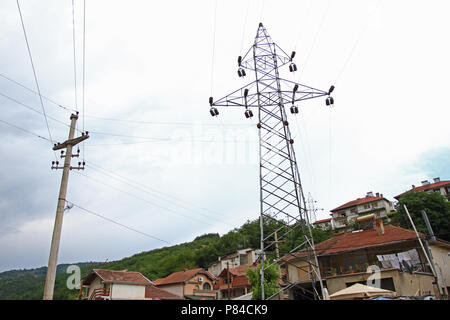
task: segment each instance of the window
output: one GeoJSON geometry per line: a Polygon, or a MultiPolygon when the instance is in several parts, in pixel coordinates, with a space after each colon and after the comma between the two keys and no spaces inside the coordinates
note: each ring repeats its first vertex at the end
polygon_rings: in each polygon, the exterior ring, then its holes
{"type": "Polygon", "coordinates": [[[203,290],[211,290],[211,285],[210,284],[206,282],[206,283],[203,284],[203,290]]]}
{"type": "Polygon", "coordinates": [[[372,202],[372,208],[374,208],[378,207],[378,202],[374,202],[373,204],[372,202]]]}
{"type": "Polygon", "coordinates": [[[364,204],[364,208],[367,209],[371,208],[370,207],[370,205],[368,204],[364,204]]]}

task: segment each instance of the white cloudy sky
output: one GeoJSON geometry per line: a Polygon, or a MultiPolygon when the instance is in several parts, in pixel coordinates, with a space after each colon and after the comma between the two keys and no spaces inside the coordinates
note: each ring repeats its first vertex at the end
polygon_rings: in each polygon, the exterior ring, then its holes
{"type": "MultiPolygon", "coordinates": [[[[52,102],[80,111],[78,130],[89,130],[91,138],[80,148],[88,166],[81,172],[71,172],[67,199],[76,205],[65,214],[58,262],[97,261],[113,260],[169,244],[132,231],[94,215],[98,214],[172,244],[184,242],[208,232],[224,233],[259,215],[259,193],[256,119],[245,119],[242,109],[221,109],[218,119],[209,116],[208,96],[219,98],[249,82],[237,77],[237,60],[252,44],[259,22],[263,22],[275,42],[287,52],[296,51],[297,74],[288,78],[324,90],[335,84],[334,109],[327,108],[323,98],[302,104],[300,115],[289,118],[305,194],[317,200],[317,219],[328,217],[330,209],[361,196],[370,191],[382,193],[389,199],[425,179],[450,179],[448,121],[449,117],[448,78],[450,71],[448,33],[450,26],[448,1],[268,0],[152,1],[86,0],[85,104],[82,108],[82,52],[83,1],[75,0],[75,46],[77,90],[77,106],[75,96],[72,0],[21,0],[20,4],[35,67],[53,140],[63,142],[67,137],[70,113],[52,102]]],[[[61,173],[49,168],[54,156],[50,142],[36,136],[49,137],[43,115],[30,109],[42,110],[38,96],[30,91],[36,89],[16,1],[0,1],[0,132],[2,139],[0,146],[0,271],[16,268],[40,267],[47,264],[61,173]]]]}

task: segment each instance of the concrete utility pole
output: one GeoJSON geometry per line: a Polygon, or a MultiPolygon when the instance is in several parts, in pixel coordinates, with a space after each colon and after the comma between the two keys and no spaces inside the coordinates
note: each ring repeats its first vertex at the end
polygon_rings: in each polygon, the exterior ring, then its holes
{"type": "Polygon", "coordinates": [[[227,289],[228,300],[231,300],[230,283],[230,278],[229,267],[229,263],[227,260],[227,279],[228,291],[227,289]]]}
{"type": "Polygon", "coordinates": [[[404,208],[411,223],[416,234],[418,240],[425,256],[432,271],[435,280],[434,284],[436,284],[439,295],[441,295],[441,289],[439,284],[439,280],[437,272],[433,263],[432,264],[431,256],[427,251],[424,246],[418,233],[417,230],[406,205],[404,203],[404,208]]]}
{"type": "Polygon", "coordinates": [[[70,118],[71,123],[68,140],[63,143],[54,144],[53,150],[66,149],[66,155],[64,155],[64,151],[61,151],[61,158],[65,158],[64,165],[63,167],[59,167],[59,161],[52,161],[52,169],[63,169],[59,195],[52,239],[49,259],[43,298],[45,300],[52,300],[53,296],[57,264],[57,260],[60,242],[63,217],[69,174],[69,170],[76,169],[84,169],[84,161],[82,167],[80,162],[78,162],[78,167],[71,167],[71,161],[72,157],[79,157],[79,150],[78,154],[72,155],[72,148],[77,144],[89,138],[88,132],[84,133],[79,138],[74,138],[75,127],[78,116],[78,111],[76,114],[72,114],[70,118]]]}

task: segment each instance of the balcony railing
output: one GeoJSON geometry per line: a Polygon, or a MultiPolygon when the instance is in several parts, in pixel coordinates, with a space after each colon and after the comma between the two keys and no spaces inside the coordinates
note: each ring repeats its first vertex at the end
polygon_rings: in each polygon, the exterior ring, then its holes
{"type": "Polygon", "coordinates": [[[101,300],[110,299],[110,288],[99,288],[94,290],[89,298],[89,300],[101,300]]]}
{"type": "MultiPolygon", "coordinates": [[[[321,274],[323,278],[333,277],[336,276],[349,275],[357,273],[367,273],[367,268],[366,270],[367,265],[363,264],[359,265],[358,265],[351,267],[353,268],[349,270],[337,271],[333,268],[324,270],[325,269],[321,269],[321,274]]],[[[421,263],[413,266],[412,265],[411,271],[414,273],[420,272],[421,273],[427,273],[432,274],[431,268],[428,265],[421,263]]],[[[407,270],[402,270],[392,267],[388,267],[390,268],[380,268],[380,271],[384,271],[395,270],[400,271],[407,272],[407,270]]]]}

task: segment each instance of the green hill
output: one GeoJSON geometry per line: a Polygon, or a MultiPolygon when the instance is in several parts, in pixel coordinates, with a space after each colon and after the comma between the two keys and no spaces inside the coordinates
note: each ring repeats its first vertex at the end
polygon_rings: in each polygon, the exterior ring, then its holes
{"type": "MultiPolygon", "coordinates": [[[[234,229],[222,236],[216,233],[202,235],[189,242],[139,253],[121,260],[104,263],[97,263],[93,262],[76,264],[81,268],[81,275],[83,279],[94,268],[101,268],[115,270],[127,270],[140,272],[151,280],[166,276],[172,272],[200,267],[206,268],[220,257],[237,250],[250,247],[259,248],[260,235],[259,220],[249,221],[240,227],[234,229]]],[[[36,269],[24,270],[16,270],[0,273],[0,300],[13,299],[17,300],[28,299],[42,299],[46,267],[36,269]]],[[[55,286],[54,299],[78,299],[78,290],[69,290],[66,285],[67,279],[70,275],[65,272],[69,264],[60,264],[58,268],[55,286]]],[[[301,242],[303,238],[300,232],[289,232],[284,243],[280,244],[280,252],[287,252],[301,242]]],[[[313,229],[316,244],[326,239],[332,234],[326,233],[319,229],[313,229]]],[[[271,223],[266,231],[280,227],[275,223],[271,223]]],[[[268,252],[268,257],[273,259],[273,253],[268,252]]]]}

